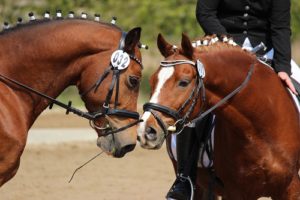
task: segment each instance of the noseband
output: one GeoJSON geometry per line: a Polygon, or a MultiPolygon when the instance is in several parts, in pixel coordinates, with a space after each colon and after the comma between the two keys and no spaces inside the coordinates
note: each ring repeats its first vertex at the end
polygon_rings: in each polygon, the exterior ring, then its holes
{"type": "Polygon", "coordinates": [[[149,111],[154,117],[157,121],[164,133],[165,137],[167,137],[169,131],[174,132],[180,133],[184,127],[192,112],[196,104],[200,94],[201,89],[202,87],[201,100],[203,102],[205,102],[205,88],[203,83],[203,79],[205,76],[205,72],[204,67],[200,61],[195,62],[188,60],[176,60],[172,61],[162,61],[160,64],[161,67],[174,67],[181,64],[188,64],[193,66],[197,68],[198,76],[196,81],[196,85],[191,92],[188,99],[184,102],[178,110],[175,110],[171,108],[161,105],[157,103],[153,103],[149,102],[144,104],[143,108],[144,112],[149,111]],[[159,116],[156,111],[157,111],[175,119],[176,122],[173,126],[167,127],[159,116]],[[185,114],[181,113],[187,108],[187,112],[185,114]],[[188,109],[187,107],[190,103],[190,107],[188,109]]]}
{"type": "MultiPolygon", "coordinates": [[[[106,99],[99,111],[93,112],[84,112],[80,110],[73,107],[71,101],[67,104],[63,103],[30,87],[17,81],[5,76],[0,73],[0,80],[6,84],[6,81],[23,88],[28,91],[48,100],[50,104],[49,108],[51,109],[54,104],[66,109],[66,114],[70,114],[68,113],[71,112],[84,118],[90,120],[90,125],[95,129],[107,129],[105,128],[100,128],[95,125],[94,121],[101,117],[111,115],[135,119],[135,121],[121,128],[109,131],[100,136],[105,136],[119,132],[131,127],[143,121],[139,117],[139,113],[137,112],[121,109],[117,109],[119,93],[119,79],[122,69],[117,66],[122,66],[122,59],[124,62],[124,58],[119,58],[116,60],[112,60],[109,66],[92,87],[85,92],[81,94],[81,97],[85,96],[86,94],[90,92],[94,89],[94,94],[98,88],[111,71],[113,74],[112,82],[111,82],[106,99]],[[116,86],[116,93],[115,97],[114,108],[110,108],[110,102],[112,97],[113,91],[116,86]],[[116,63],[115,67],[112,62],[116,63]]],[[[119,44],[118,53],[111,55],[114,56],[123,56],[128,53],[123,53],[125,42],[126,33],[122,31],[122,35],[119,44]],[[118,55],[115,54],[119,53],[118,55]]],[[[126,61],[129,66],[130,59],[139,64],[142,69],[143,67],[142,63],[135,55],[131,54],[127,56],[130,58],[126,61]]]]}

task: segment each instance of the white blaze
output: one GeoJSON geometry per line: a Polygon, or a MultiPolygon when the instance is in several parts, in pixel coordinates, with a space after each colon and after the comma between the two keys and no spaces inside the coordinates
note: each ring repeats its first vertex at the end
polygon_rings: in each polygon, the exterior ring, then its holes
{"type": "Polygon", "coordinates": [[[150,100],[151,103],[158,103],[158,98],[161,90],[168,79],[173,75],[174,71],[174,67],[165,67],[161,69],[158,75],[158,83],[152,96],[150,100]]]}
{"type": "MultiPolygon", "coordinates": [[[[158,82],[153,94],[150,100],[151,103],[158,103],[158,98],[161,90],[168,79],[173,75],[174,71],[174,67],[164,67],[159,71],[158,76],[158,82]]],[[[147,111],[147,112],[144,113],[142,117],[143,121],[143,122],[139,124],[138,130],[138,134],[140,137],[142,132],[143,133],[144,132],[146,123],[148,119],[151,115],[151,113],[147,111]]]]}

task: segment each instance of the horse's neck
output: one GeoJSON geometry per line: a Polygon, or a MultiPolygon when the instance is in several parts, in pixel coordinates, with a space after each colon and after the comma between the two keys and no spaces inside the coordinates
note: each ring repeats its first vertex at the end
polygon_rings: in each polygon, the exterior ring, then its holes
{"type": "MultiPolygon", "coordinates": [[[[114,40],[109,40],[107,37],[114,37],[118,37],[119,32],[114,30],[108,29],[102,25],[96,25],[91,22],[83,23],[80,21],[70,21],[69,23],[63,22],[46,23],[30,27],[24,27],[24,30],[17,30],[0,37],[0,67],[1,65],[0,73],[27,85],[43,93],[55,98],[67,87],[77,82],[83,69],[82,60],[90,55],[106,50],[118,45],[114,40]],[[108,36],[103,38],[102,35],[108,36]]],[[[49,103],[39,96],[30,94],[21,90],[11,90],[19,95],[23,106],[27,108],[28,118],[35,119],[47,106],[49,103]]]]}
{"type": "Polygon", "coordinates": [[[203,62],[206,73],[206,77],[204,79],[205,85],[210,93],[213,94],[214,98],[219,97],[223,97],[228,94],[239,86],[245,79],[251,67],[256,61],[253,57],[249,56],[243,52],[235,51],[235,55],[229,52],[223,51],[214,51],[198,55],[200,59],[203,62]]]}
{"type": "Polygon", "coordinates": [[[241,85],[245,80],[252,64],[255,64],[253,73],[246,85],[223,106],[216,110],[216,114],[232,125],[237,129],[245,130],[246,128],[253,129],[252,123],[255,122],[257,128],[262,130],[268,127],[272,123],[278,124],[279,126],[283,124],[287,121],[294,122],[295,116],[298,116],[297,111],[293,103],[286,90],[274,72],[270,69],[264,66],[253,58],[246,56],[248,55],[239,54],[235,56],[216,55],[204,57],[202,59],[206,68],[207,75],[205,84],[207,91],[208,108],[220,102],[225,96],[229,94],[241,85]],[[246,55],[245,59],[241,58],[246,55]]]}

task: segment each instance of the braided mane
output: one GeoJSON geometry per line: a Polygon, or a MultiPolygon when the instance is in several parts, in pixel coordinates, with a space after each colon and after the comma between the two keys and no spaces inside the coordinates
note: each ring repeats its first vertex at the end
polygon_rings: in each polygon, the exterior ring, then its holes
{"type": "Polygon", "coordinates": [[[256,55],[242,48],[238,45],[236,44],[232,38],[226,36],[222,36],[218,37],[215,35],[209,35],[207,36],[201,37],[196,39],[193,41],[192,42],[193,48],[194,46],[199,53],[200,53],[216,51],[220,51],[220,50],[224,51],[228,51],[241,52],[248,55],[253,56],[255,56],[256,55]]]}
{"type": "Polygon", "coordinates": [[[3,29],[0,33],[0,35],[2,35],[19,30],[23,28],[28,27],[35,26],[48,23],[53,23],[59,21],[65,21],[78,20],[89,21],[101,24],[109,27],[116,28],[121,31],[122,29],[116,25],[115,26],[116,17],[113,17],[112,21],[109,23],[101,21],[100,20],[100,16],[99,14],[95,14],[95,19],[88,18],[88,17],[86,13],[82,13],[80,17],[79,16],[75,16],[73,11],[70,11],[68,17],[62,17],[64,16],[59,17],[55,16],[51,18],[50,16],[46,18],[46,14],[50,15],[49,14],[49,12],[45,12],[45,17],[41,19],[35,19],[35,18],[32,12],[29,13],[29,21],[26,22],[22,22],[22,18],[18,17],[18,23],[12,26],[11,26],[6,22],[4,22],[3,29]],[[71,18],[70,14],[73,14],[71,18]]]}

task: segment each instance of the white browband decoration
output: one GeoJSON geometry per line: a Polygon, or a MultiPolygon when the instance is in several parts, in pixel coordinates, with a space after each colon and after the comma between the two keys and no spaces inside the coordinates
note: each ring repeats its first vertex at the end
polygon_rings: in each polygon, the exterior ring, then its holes
{"type": "Polygon", "coordinates": [[[163,67],[174,67],[175,65],[186,64],[191,64],[191,65],[196,67],[197,69],[198,75],[199,73],[199,78],[203,79],[205,76],[205,69],[203,63],[199,60],[196,61],[196,63],[192,61],[188,60],[175,60],[173,61],[161,61],[160,65],[163,67]]]}
{"type": "Polygon", "coordinates": [[[161,66],[166,67],[172,67],[176,65],[183,64],[190,64],[194,66],[195,66],[195,63],[193,61],[187,60],[176,60],[172,61],[162,61],[160,64],[161,66]]]}

